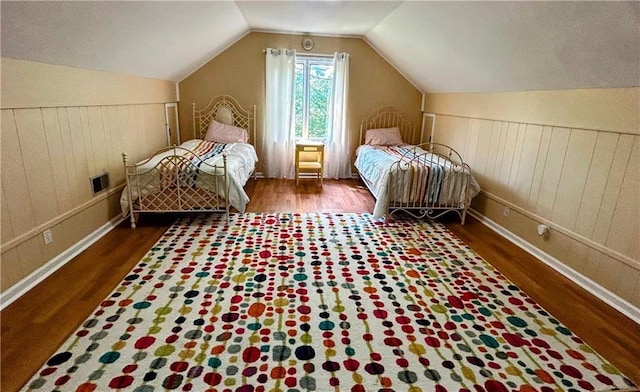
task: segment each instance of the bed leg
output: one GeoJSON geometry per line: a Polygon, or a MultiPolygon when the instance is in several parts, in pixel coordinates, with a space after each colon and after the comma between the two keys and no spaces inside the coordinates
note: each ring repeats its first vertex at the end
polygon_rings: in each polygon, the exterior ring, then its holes
{"type": "Polygon", "coordinates": [[[467,208],[463,209],[463,210],[461,222],[461,225],[464,225],[465,223],[467,211],[467,208]]]}
{"type": "Polygon", "coordinates": [[[131,213],[130,216],[131,228],[134,229],[136,228],[136,223],[135,218],[133,213],[131,213]]]}

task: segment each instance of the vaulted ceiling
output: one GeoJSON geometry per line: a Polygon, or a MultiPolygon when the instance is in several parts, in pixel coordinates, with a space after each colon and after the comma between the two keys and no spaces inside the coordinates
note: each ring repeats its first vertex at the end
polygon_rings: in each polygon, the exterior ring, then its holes
{"type": "Polygon", "coordinates": [[[251,31],[268,31],[306,34],[362,37],[423,92],[484,92],[640,86],[640,2],[517,2],[331,1],[56,1],[3,1],[1,5],[1,55],[5,57],[178,81],[251,31]]]}

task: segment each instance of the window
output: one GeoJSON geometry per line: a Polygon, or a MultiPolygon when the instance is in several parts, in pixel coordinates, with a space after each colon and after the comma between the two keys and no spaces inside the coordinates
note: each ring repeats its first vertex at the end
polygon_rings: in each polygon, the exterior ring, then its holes
{"type": "Polygon", "coordinates": [[[296,138],[311,139],[326,139],[329,125],[330,111],[330,104],[332,92],[334,71],[332,58],[326,57],[299,56],[296,58],[295,77],[295,132],[296,138]]]}

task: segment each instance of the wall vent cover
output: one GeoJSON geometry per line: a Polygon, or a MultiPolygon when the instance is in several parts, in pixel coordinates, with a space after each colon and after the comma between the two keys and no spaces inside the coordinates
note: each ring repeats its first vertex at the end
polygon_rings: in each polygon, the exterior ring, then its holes
{"type": "Polygon", "coordinates": [[[101,192],[109,187],[109,180],[108,173],[104,173],[97,176],[91,178],[92,189],[94,194],[101,192]]]}

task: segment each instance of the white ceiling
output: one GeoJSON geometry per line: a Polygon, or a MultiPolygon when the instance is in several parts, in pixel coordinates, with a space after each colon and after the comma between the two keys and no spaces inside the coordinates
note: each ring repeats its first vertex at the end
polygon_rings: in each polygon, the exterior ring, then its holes
{"type": "Polygon", "coordinates": [[[251,30],[333,35],[362,36],[416,86],[426,92],[483,92],[640,86],[640,2],[491,2],[363,1],[102,1],[1,1],[1,56],[6,57],[179,81],[251,30]]]}

